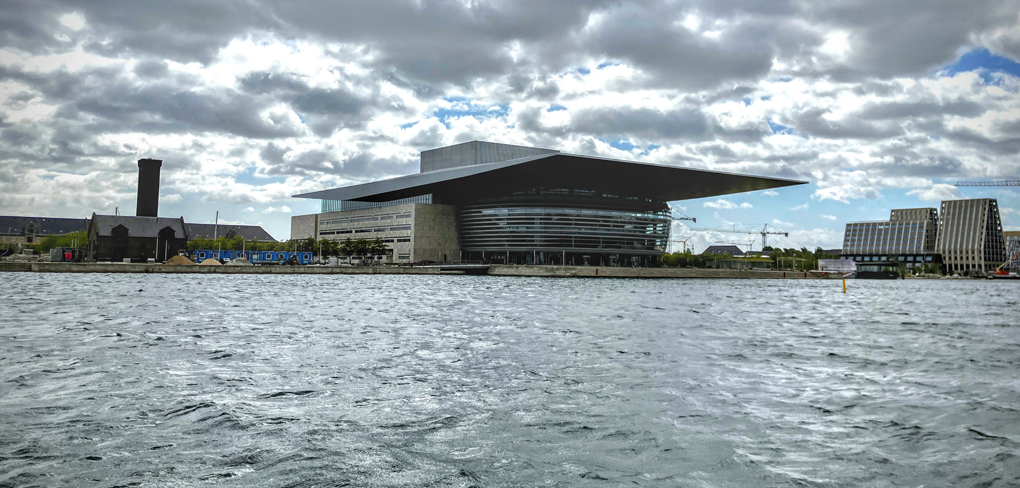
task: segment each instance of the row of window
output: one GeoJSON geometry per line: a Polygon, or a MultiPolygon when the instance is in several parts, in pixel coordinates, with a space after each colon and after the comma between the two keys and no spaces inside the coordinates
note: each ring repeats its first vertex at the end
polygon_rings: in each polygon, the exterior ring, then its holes
{"type": "Polygon", "coordinates": [[[320,235],[328,235],[351,234],[374,233],[400,231],[411,231],[411,225],[402,225],[400,226],[394,226],[386,228],[370,228],[348,229],[332,231],[320,231],[320,235]]]}
{"type": "MultiPolygon", "coordinates": [[[[933,262],[933,256],[915,256],[904,256],[893,256],[895,261],[908,262],[933,262]]],[[[859,262],[868,262],[872,261],[877,262],[885,262],[890,260],[890,256],[854,256],[852,260],[859,262]]]]}
{"type": "Polygon", "coordinates": [[[331,225],[352,223],[371,222],[398,219],[407,219],[411,218],[411,213],[403,213],[399,214],[392,214],[376,216],[360,217],[354,217],[336,218],[320,221],[320,226],[327,226],[331,225]]]}

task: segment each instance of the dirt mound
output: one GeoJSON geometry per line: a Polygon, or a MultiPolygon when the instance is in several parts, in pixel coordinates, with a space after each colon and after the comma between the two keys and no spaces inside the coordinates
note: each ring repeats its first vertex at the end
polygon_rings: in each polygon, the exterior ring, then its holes
{"type": "Polygon", "coordinates": [[[188,258],[180,255],[175,255],[168,260],[163,264],[170,265],[194,265],[195,263],[188,258]]]}
{"type": "Polygon", "coordinates": [[[198,265],[207,266],[220,266],[221,264],[218,260],[210,258],[203,261],[198,265]]]}
{"type": "Polygon", "coordinates": [[[228,266],[254,266],[247,259],[243,258],[236,258],[225,264],[228,266]]]}

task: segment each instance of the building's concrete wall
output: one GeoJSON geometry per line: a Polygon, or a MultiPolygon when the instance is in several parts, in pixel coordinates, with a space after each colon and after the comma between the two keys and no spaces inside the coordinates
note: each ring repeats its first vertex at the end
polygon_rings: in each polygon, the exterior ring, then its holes
{"type": "Polygon", "coordinates": [[[378,208],[370,208],[318,214],[318,237],[339,241],[363,239],[369,240],[380,239],[393,252],[391,257],[383,259],[384,262],[403,263],[411,263],[411,258],[413,210],[417,204],[404,204],[378,208]]]}
{"type": "Polygon", "coordinates": [[[429,261],[455,263],[460,262],[460,251],[456,221],[456,207],[451,205],[427,204],[414,204],[414,223],[412,239],[413,245],[411,256],[413,262],[429,261]]]}
{"type": "Polygon", "coordinates": [[[318,230],[317,226],[318,218],[318,214],[306,215],[292,216],[290,239],[304,239],[313,238],[318,239],[318,230]]]}
{"type": "Polygon", "coordinates": [[[421,152],[420,171],[424,172],[463,166],[496,162],[525,157],[551,153],[556,153],[560,151],[548,149],[480,141],[473,141],[465,143],[443,147],[421,152]]]}

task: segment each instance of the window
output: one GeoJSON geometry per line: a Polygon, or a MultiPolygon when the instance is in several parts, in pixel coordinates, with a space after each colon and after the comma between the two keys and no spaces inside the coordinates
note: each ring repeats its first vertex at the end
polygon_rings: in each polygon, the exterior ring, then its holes
{"type": "Polygon", "coordinates": [[[411,241],[410,238],[400,238],[396,239],[396,242],[409,242],[411,241]]]}
{"type": "Polygon", "coordinates": [[[390,231],[398,231],[411,230],[411,226],[409,225],[405,225],[401,226],[394,226],[389,228],[390,231]]]}

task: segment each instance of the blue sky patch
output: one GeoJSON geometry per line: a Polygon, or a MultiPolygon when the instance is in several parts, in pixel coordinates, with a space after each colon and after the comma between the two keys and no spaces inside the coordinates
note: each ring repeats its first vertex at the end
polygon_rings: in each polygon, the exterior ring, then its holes
{"type": "Polygon", "coordinates": [[[468,116],[480,118],[502,117],[507,115],[509,111],[509,105],[498,105],[488,106],[476,105],[466,98],[460,97],[450,97],[444,99],[461,106],[449,109],[445,108],[438,109],[432,114],[448,127],[447,119],[451,117],[461,117],[468,116]]]}
{"type": "Polygon", "coordinates": [[[767,122],[774,135],[775,134],[793,134],[793,129],[783,125],[774,122],[770,119],[766,119],[767,122]]]}
{"type": "Polygon", "coordinates": [[[551,112],[567,110],[565,106],[559,105],[551,105],[547,110],[547,112],[551,112]]]}
{"type": "Polygon", "coordinates": [[[940,72],[950,76],[963,72],[979,71],[982,79],[986,84],[992,84],[996,82],[992,73],[999,72],[1009,74],[1016,77],[1020,77],[1020,63],[1005,57],[996,55],[984,48],[979,48],[970,51],[963,55],[955,62],[943,68],[940,72]]]}
{"type": "Polygon", "coordinates": [[[613,142],[608,142],[611,146],[617,149],[630,152],[629,151],[633,150],[636,146],[628,139],[620,139],[613,142]]]}

